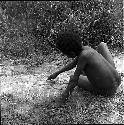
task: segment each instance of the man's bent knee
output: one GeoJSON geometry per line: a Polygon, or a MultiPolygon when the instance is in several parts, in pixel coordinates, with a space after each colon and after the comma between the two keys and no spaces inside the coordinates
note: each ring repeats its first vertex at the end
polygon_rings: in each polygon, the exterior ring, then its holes
{"type": "Polygon", "coordinates": [[[98,45],[98,49],[99,48],[107,47],[107,44],[103,42],[102,42],[98,45]]]}

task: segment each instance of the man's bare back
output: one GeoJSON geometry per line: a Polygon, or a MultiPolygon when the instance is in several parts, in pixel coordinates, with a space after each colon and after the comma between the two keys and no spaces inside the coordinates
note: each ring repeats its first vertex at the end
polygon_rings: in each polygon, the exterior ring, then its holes
{"type": "Polygon", "coordinates": [[[87,63],[83,70],[84,70],[85,73],[88,79],[94,87],[94,88],[99,89],[107,89],[112,88],[118,84],[118,80],[120,78],[118,78],[119,76],[117,72],[113,66],[99,53],[95,50],[89,47],[88,47],[83,51],[88,51],[86,52],[87,54],[87,63]]]}

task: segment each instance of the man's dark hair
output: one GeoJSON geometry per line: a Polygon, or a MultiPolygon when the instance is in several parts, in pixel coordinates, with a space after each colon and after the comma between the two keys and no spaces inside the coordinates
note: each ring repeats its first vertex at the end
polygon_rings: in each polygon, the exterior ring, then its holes
{"type": "Polygon", "coordinates": [[[80,35],[77,33],[69,31],[65,31],[67,32],[62,32],[58,34],[56,40],[55,39],[56,46],[59,50],[65,54],[69,54],[67,53],[69,52],[72,51],[70,52],[75,52],[77,57],[80,53],[82,49],[81,41],[82,42],[80,35]]]}

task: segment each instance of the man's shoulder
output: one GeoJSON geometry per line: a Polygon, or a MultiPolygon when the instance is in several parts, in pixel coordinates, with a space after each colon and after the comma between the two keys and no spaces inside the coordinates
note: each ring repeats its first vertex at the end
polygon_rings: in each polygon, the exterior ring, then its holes
{"type": "Polygon", "coordinates": [[[95,54],[95,50],[91,48],[89,48],[87,49],[82,51],[80,55],[80,57],[85,57],[86,58],[91,56],[95,54]]]}

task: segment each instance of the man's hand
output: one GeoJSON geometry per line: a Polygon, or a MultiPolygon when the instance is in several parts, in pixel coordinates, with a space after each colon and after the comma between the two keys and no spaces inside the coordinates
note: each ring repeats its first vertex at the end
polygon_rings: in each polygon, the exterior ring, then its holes
{"type": "Polygon", "coordinates": [[[47,80],[55,79],[58,75],[58,73],[53,73],[53,74],[49,76],[47,80]]]}

